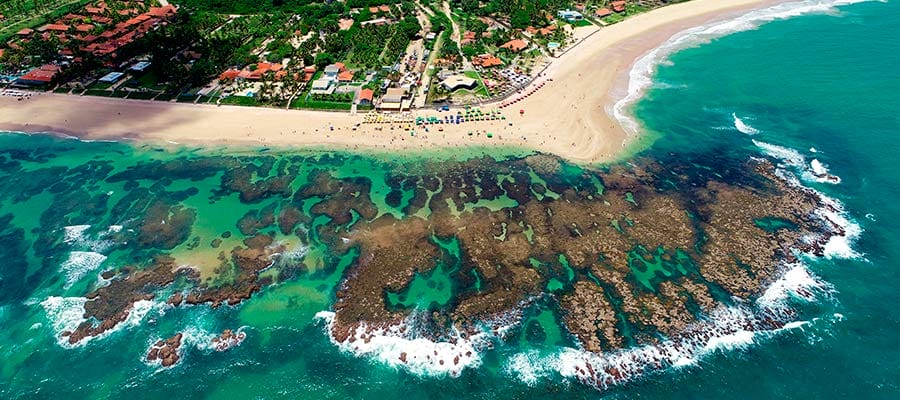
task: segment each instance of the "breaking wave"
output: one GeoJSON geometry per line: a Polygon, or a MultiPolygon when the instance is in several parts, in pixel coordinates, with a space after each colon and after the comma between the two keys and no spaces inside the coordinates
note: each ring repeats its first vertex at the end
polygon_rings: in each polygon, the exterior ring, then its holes
{"type": "Polygon", "coordinates": [[[343,342],[337,342],[330,332],[335,316],[335,312],[323,311],[316,314],[315,319],[325,321],[329,340],[342,350],[358,357],[366,357],[394,368],[403,368],[414,374],[422,376],[459,376],[464,369],[481,366],[481,352],[486,348],[492,347],[492,340],[505,334],[512,325],[505,325],[493,330],[467,336],[454,330],[446,341],[434,341],[417,334],[413,315],[403,322],[384,328],[370,329],[365,323],[361,323],[353,333],[343,342]]]}
{"type": "Polygon", "coordinates": [[[806,158],[797,150],[760,141],[754,139],[752,142],[766,154],[781,161],[781,167],[790,167],[795,169],[800,173],[802,178],[807,181],[812,181],[820,183],[838,184],[842,181],[839,176],[831,174],[825,165],[815,158],[811,162],[807,163],[806,158]]]}
{"type": "MultiPolygon", "coordinates": [[[[786,272],[775,282],[755,302],[718,308],[710,313],[708,317],[687,327],[680,338],[665,340],[658,344],[641,346],[604,354],[597,354],[574,348],[561,348],[555,352],[547,353],[532,351],[515,354],[508,358],[504,369],[507,374],[530,386],[534,385],[542,379],[557,377],[577,380],[601,390],[656,372],[696,366],[700,360],[718,352],[746,349],[778,334],[806,326],[810,322],[797,320],[791,304],[798,302],[814,302],[831,296],[832,290],[829,285],[816,277],[801,263],[785,265],[786,272]]],[[[836,313],[830,322],[837,322],[842,319],[836,313]]]]}
{"type": "Polygon", "coordinates": [[[51,296],[40,303],[46,314],[58,343],[61,347],[70,348],[82,346],[93,340],[104,338],[124,328],[139,325],[148,314],[155,309],[161,309],[160,304],[149,300],[141,300],[134,303],[125,320],[99,335],[86,337],[77,343],[71,344],[66,336],[62,336],[66,332],[71,332],[77,329],[83,322],[88,321],[84,316],[84,306],[88,299],[81,297],[67,297],[51,296]]]}
{"type": "Polygon", "coordinates": [[[64,288],[67,289],[83,278],[90,272],[96,270],[108,258],[104,255],[96,252],[72,251],[66,261],[64,261],[59,267],[66,276],[66,282],[64,288]]]}
{"type": "Polygon", "coordinates": [[[654,84],[652,78],[658,65],[675,52],[735,33],[755,29],[764,24],[772,21],[786,19],[806,14],[832,12],[839,6],[864,2],[872,0],[806,0],[804,1],[785,3],[747,13],[736,18],[715,22],[683,31],[673,36],[661,45],[635,61],[629,74],[627,95],[612,106],[612,114],[628,132],[637,133],[640,127],[637,121],[625,110],[643,96],[644,92],[654,84]]]}
{"type": "Polygon", "coordinates": [[[732,115],[734,123],[734,126],[739,132],[750,135],[758,134],[760,131],[746,123],[746,122],[737,116],[735,112],[732,115]]]}

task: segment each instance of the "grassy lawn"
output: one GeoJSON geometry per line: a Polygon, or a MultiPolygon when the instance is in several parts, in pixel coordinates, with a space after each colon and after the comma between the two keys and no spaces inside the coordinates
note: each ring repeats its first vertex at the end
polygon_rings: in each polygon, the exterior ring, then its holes
{"type": "Polygon", "coordinates": [[[464,75],[468,77],[476,80],[479,82],[479,86],[473,93],[480,96],[489,97],[490,95],[486,86],[480,76],[476,71],[464,71],[464,75]]]}
{"type": "Polygon", "coordinates": [[[139,83],[138,87],[140,87],[152,90],[165,90],[165,85],[159,81],[159,77],[157,75],[155,71],[150,71],[137,78],[137,82],[139,83]]]}
{"type": "Polygon", "coordinates": [[[592,22],[586,19],[581,19],[583,20],[576,21],[573,23],[571,24],[575,27],[579,27],[592,26],[593,24],[592,22]]]}
{"type": "Polygon", "coordinates": [[[603,22],[610,24],[620,22],[630,16],[638,14],[645,12],[650,8],[635,4],[630,3],[626,5],[626,11],[623,13],[615,13],[609,16],[602,19],[603,22]]]}
{"type": "Polygon", "coordinates": [[[129,99],[134,99],[149,100],[154,98],[158,93],[154,92],[131,92],[129,99]]]}
{"type": "Polygon", "coordinates": [[[111,83],[102,83],[99,82],[89,86],[90,91],[91,90],[105,90],[110,88],[113,84],[111,83]]]}
{"type": "Polygon", "coordinates": [[[89,89],[82,94],[87,95],[94,96],[107,97],[111,97],[113,92],[107,90],[89,89]]]}
{"type": "Polygon", "coordinates": [[[344,110],[349,111],[352,107],[352,103],[348,102],[334,102],[328,101],[308,100],[304,98],[297,98],[290,105],[291,108],[306,109],[333,110],[344,110]]]}
{"type": "Polygon", "coordinates": [[[254,106],[258,105],[258,101],[255,97],[237,96],[230,96],[222,99],[221,104],[235,105],[248,106],[254,106]]]}

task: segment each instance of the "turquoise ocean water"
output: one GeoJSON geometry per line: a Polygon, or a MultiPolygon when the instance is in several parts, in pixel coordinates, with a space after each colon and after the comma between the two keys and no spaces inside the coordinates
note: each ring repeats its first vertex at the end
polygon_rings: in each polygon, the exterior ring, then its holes
{"type": "MultiPolygon", "coordinates": [[[[784,5],[723,24],[699,29],[668,51],[651,78],[635,73],[634,82],[651,82],[641,99],[624,109],[646,130],[639,155],[657,159],[675,158],[714,166],[720,160],[769,155],[811,187],[841,202],[861,233],[851,247],[830,249],[834,258],[809,260],[808,270],[829,285],[830,296],[802,310],[803,323],[777,333],[729,340],[688,366],[668,369],[601,392],[563,377],[538,356],[549,347],[571,344],[550,311],[529,313],[527,324],[541,327],[538,341],[525,335],[484,354],[480,366],[465,370],[460,377],[436,376],[392,368],[377,361],[345,354],[331,344],[312,315],[328,308],[343,265],[342,258],[311,246],[304,262],[317,265],[317,272],[264,290],[237,308],[184,307],[150,315],[105,337],[73,349],[58,345],[56,335],[63,324],[80,316],[65,304],[84,294],[99,264],[111,265],[131,256],[103,248],[102,232],[90,230],[63,251],[49,245],[44,261],[21,243],[42,241],[40,227],[54,225],[56,216],[46,213],[53,194],[75,189],[55,186],[48,192],[19,181],[0,199],[1,213],[13,215],[11,221],[0,217],[0,252],[5,263],[0,269],[0,397],[5,398],[400,398],[516,399],[521,398],[699,399],[703,398],[900,399],[900,272],[900,230],[893,221],[900,220],[900,144],[900,3],[895,1],[840,4],[818,1],[784,5]],[[192,338],[179,366],[162,370],[141,361],[147,348],[162,333],[186,329],[192,338]],[[211,352],[200,343],[213,332],[244,326],[249,335],[243,344],[224,353],[211,352]],[[815,177],[825,170],[841,179],[837,185],[815,177]],[[69,247],[81,250],[75,263],[69,247]]],[[[80,165],[86,193],[119,201],[128,184],[108,180],[94,181],[83,176],[117,174],[140,162],[205,156],[187,148],[176,154],[112,143],[88,143],[7,134],[0,139],[0,148],[34,171],[80,165]],[[24,156],[10,150],[50,149],[24,156]]],[[[244,207],[233,193],[208,204],[201,198],[184,202],[209,218],[195,223],[194,234],[235,228],[227,213],[244,214],[244,207]]],[[[339,176],[364,176],[381,183],[392,166],[366,157],[353,157],[330,168],[339,176]]],[[[55,197],[55,207],[84,203],[81,215],[65,217],[107,228],[117,222],[107,210],[91,210],[91,197],[55,197]]],[[[172,178],[167,190],[205,195],[216,191],[219,175],[172,178]]],[[[329,159],[314,155],[316,165],[329,166],[329,159]]],[[[378,203],[379,209],[395,212],[396,207],[378,203]]],[[[430,276],[428,284],[441,285],[439,276],[430,276]]],[[[371,189],[384,195],[391,190],[385,186],[371,189]]],[[[53,181],[52,175],[32,178],[53,181]]]]}

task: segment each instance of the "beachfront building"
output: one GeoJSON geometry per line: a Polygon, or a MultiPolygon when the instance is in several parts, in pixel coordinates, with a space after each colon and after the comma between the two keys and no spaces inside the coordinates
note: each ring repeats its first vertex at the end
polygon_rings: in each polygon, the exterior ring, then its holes
{"type": "Polygon", "coordinates": [[[579,12],[574,10],[570,10],[559,10],[557,16],[560,18],[565,20],[569,22],[579,21],[583,19],[583,15],[579,12]]]}
{"type": "Polygon", "coordinates": [[[490,68],[504,65],[503,62],[500,58],[490,54],[483,54],[473,57],[471,61],[474,66],[484,68],[490,68]]]}
{"type": "Polygon", "coordinates": [[[389,88],[381,99],[381,103],[379,104],[378,108],[383,110],[400,111],[404,109],[409,109],[412,100],[407,97],[407,90],[403,88],[389,88]]]}
{"type": "Polygon", "coordinates": [[[13,84],[20,86],[44,86],[54,81],[61,71],[61,67],[56,65],[48,64],[33,69],[15,80],[13,84]]]}
{"type": "Polygon", "coordinates": [[[613,14],[613,13],[610,9],[606,8],[600,8],[595,11],[595,18],[602,18],[607,17],[613,14]]]}
{"type": "Polygon", "coordinates": [[[464,75],[454,75],[448,77],[441,82],[441,84],[447,91],[452,92],[460,89],[473,90],[478,86],[478,82],[474,78],[468,77],[464,75]]]}
{"type": "Polygon", "coordinates": [[[120,72],[110,72],[97,80],[101,83],[108,84],[114,84],[120,81],[124,77],[124,73],[120,72]]]}
{"type": "Polygon", "coordinates": [[[325,94],[329,95],[334,93],[335,87],[334,83],[335,81],[326,77],[323,77],[312,82],[311,94],[325,94]]]}
{"type": "Polygon", "coordinates": [[[363,106],[368,106],[372,105],[374,96],[374,91],[370,89],[362,89],[359,93],[357,99],[357,104],[363,106]]]}
{"type": "Polygon", "coordinates": [[[611,5],[613,11],[617,13],[621,13],[626,11],[626,1],[620,1],[622,0],[618,1],[614,1],[611,5]]]}
{"type": "Polygon", "coordinates": [[[500,46],[500,48],[506,49],[514,53],[517,53],[527,48],[528,44],[524,41],[520,39],[513,39],[500,46]]]}
{"type": "Polygon", "coordinates": [[[332,81],[337,80],[339,72],[340,73],[341,72],[339,67],[335,64],[331,64],[331,65],[326,66],[324,70],[324,78],[332,81]]]}

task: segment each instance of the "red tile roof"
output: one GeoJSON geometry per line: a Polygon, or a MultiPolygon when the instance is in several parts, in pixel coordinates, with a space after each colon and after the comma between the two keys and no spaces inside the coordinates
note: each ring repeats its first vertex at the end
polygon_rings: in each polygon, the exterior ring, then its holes
{"type": "Polygon", "coordinates": [[[601,8],[597,10],[596,9],[595,16],[598,18],[602,18],[611,15],[613,12],[607,8],[601,8]]]}
{"type": "Polygon", "coordinates": [[[527,43],[520,39],[514,39],[500,46],[502,48],[507,49],[513,52],[518,52],[523,50],[528,47],[527,43]]]}
{"type": "Polygon", "coordinates": [[[234,69],[228,69],[221,74],[219,78],[221,80],[231,80],[235,79],[239,75],[241,71],[234,69]]]}
{"type": "Polygon", "coordinates": [[[25,28],[23,29],[22,29],[17,32],[17,35],[24,36],[30,35],[35,31],[29,28],[25,28]]]}
{"type": "Polygon", "coordinates": [[[48,24],[39,28],[38,30],[42,32],[47,31],[56,31],[63,32],[68,31],[69,27],[69,26],[61,24],[48,24]]]}
{"type": "Polygon", "coordinates": [[[364,89],[360,91],[358,98],[359,101],[367,100],[368,102],[372,102],[374,95],[374,91],[370,89],[364,89]]]}
{"type": "Polygon", "coordinates": [[[52,65],[45,65],[41,67],[36,68],[21,76],[19,79],[30,81],[48,83],[52,81],[56,76],[60,70],[58,66],[52,65]]]}
{"type": "Polygon", "coordinates": [[[342,82],[347,82],[352,81],[355,74],[351,71],[345,71],[338,74],[338,80],[342,82]]]}
{"type": "Polygon", "coordinates": [[[80,25],[76,25],[76,30],[80,32],[90,32],[94,27],[94,25],[88,24],[78,24],[80,25]]]}
{"type": "Polygon", "coordinates": [[[625,11],[626,7],[626,2],[624,1],[616,1],[611,4],[613,11],[617,12],[621,12],[625,11]]]}
{"type": "Polygon", "coordinates": [[[151,7],[147,13],[151,16],[158,17],[163,18],[161,17],[166,17],[175,14],[177,10],[174,6],[170,5],[160,7],[151,7]]]}

